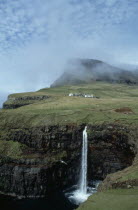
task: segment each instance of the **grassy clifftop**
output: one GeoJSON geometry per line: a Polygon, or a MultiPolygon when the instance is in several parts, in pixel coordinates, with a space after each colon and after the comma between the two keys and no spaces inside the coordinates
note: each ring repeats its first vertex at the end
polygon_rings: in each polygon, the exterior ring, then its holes
{"type": "Polygon", "coordinates": [[[79,86],[66,86],[54,88],[48,88],[42,89],[36,92],[29,93],[13,94],[9,97],[14,99],[9,102],[14,104],[16,101],[19,103],[24,100],[20,98],[22,98],[29,97],[29,101],[33,102],[29,105],[25,105],[19,108],[15,109],[6,109],[0,111],[0,125],[8,125],[24,127],[25,126],[33,126],[44,125],[57,124],[78,123],[76,124],[85,123],[89,123],[91,124],[107,122],[119,122],[127,124],[138,123],[138,86],[131,86],[119,84],[112,84],[100,82],[96,82],[92,84],[83,85],[79,86]],[[70,93],[78,93],[93,94],[99,98],[69,97],[68,94],[70,93]],[[40,95],[43,99],[39,100],[40,95]],[[49,96],[49,98],[45,98],[44,96],[49,96]],[[36,100],[31,100],[31,97],[35,99],[36,100]]]}
{"type": "Polygon", "coordinates": [[[138,202],[138,189],[117,189],[115,190],[109,190],[105,192],[96,193],[95,195],[89,197],[89,199],[77,209],[80,210],[137,210],[138,202]]]}

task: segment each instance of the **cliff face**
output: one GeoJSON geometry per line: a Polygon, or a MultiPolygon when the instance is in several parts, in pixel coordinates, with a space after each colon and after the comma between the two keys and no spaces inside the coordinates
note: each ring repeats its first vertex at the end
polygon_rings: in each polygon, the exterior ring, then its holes
{"type": "MultiPolygon", "coordinates": [[[[45,196],[48,192],[58,188],[62,189],[77,182],[79,173],[80,157],[80,151],[82,136],[82,132],[83,126],[77,126],[71,125],[69,126],[60,126],[62,127],[55,126],[43,127],[28,129],[10,129],[7,131],[8,135],[6,137],[7,142],[9,142],[11,138],[14,142],[19,142],[23,145],[27,145],[25,150],[18,158],[3,156],[1,157],[0,170],[0,191],[5,194],[9,194],[14,196],[25,197],[41,197],[45,196]]],[[[5,142],[4,137],[6,136],[1,135],[1,140],[5,142]]]]}
{"type": "Polygon", "coordinates": [[[48,99],[49,98],[51,97],[49,96],[44,94],[42,95],[37,94],[37,91],[35,96],[34,94],[32,97],[32,95],[28,93],[28,95],[21,94],[21,96],[18,96],[18,94],[16,94],[17,96],[15,97],[14,93],[13,95],[9,95],[7,101],[3,104],[3,108],[6,109],[14,109],[27,105],[37,103],[41,101],[44,101],[48,99]]]}
{"type": "MultiPolygon", "coordinates": [[[[13,157],[15,155],[8,157],[8,153],[6,156],[1,156],[0,169],[0,191],[5,194],[23,197],[43,197],[50,191],[52,191],[57,188],[63,189],[64,188],[78,183],[80,170],[81,151],[82,141],[82,133],[85,125],[82,125],[69,124],[62,126],[49,126],[26,128],[17,128],[6,127],[4,132],[1,131],[0,138],[2,142],[19,142],[20,144],[25,146],[21,155],[13,157]]],[[[136,136],[134,135],[130,139],[131,131],[129,128],[120,125],[110,124],[104,124],[100,125],[88,125],[89,152],[88,161],[88,179],[104,179],[108,173],[115,172],[124,168],[132,164],[133,159],[136,154],[136,136]]]]}
{"type": "Polygon", "coordinates": [[[97,180],[101,179],[105,179],[106,175],[115,172],[131,165],[135,156],[137,152],[136,145],[137,138],[137,134],[134,135],[133,140],[131,138],[132,132],[136,133],[135,132],[135,131],[130,130],[127,127],[114,124],[103,125],[95,126],[90,125],[89,128],[89,151],[88,155],[89,163],[88,161],[89,167],[88,166],[89,172],[89,178],[97,179],[97,180]]]}
{"type": "Polygon", "coordinates": [[[78,176],[74,177],[75,172],[77,175],[77,168],[75,169],[74,161],[67,162],[68,165],[65,165],[65,164],[58,161],[55,163],[50,164],[44,160],[42,162],[38,159],[33,161],[33,160],[24,159],[21,161],[10,161],[1,165],[0,168],[0,192],[4,194],[9,195],[15,196],[23,198],[28,197],[32,198],[35,197],[43,197],[47,195],[48,193],[53,191],[56,189],[63,189],[63,187],[66,187],[70,185],[68,184],[74,184],[78,176]]]}

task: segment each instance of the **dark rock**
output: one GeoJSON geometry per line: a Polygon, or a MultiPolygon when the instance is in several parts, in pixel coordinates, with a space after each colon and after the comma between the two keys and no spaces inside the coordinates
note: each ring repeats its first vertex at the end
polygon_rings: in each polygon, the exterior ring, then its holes
{"type": "Polygon", "coordinates": [[[128,128],[118,125],[110,125],[92,126],[90,125],[88,129],[89,131],[88,135],[89,141],[89,151],[88,156],[89,162],[88,160],[89,167],[88,165],[89,171],[89,180],[92,176],[95,179],[103,179],[105,178],[107,174],[113,173],[119,170],[121,170],[131,165],[134,159],[135,155],[135,150],[134,152],[135,145],[131,144],[129,141],[130,132],[128,128]]]}
{"type": "MultiPolygon", "coordinates": [[[[0,139],[4,141],[9,141],[10,140],[17,141],[28,146],[30,151],[29,150],[19,159],[14,160],[12,159],[1,159],[0,166],[0,191],[4,193],[22,197],[44,197],[48,192],[58,188],[62,189],[64,188],[78,183],[80,170],[81,151],[82,143],[82,133],[85,125],[78,126],[74,124],[60,126],[56,125],[44,127],[22,128],[10,128],[6,127],[5,131],[7,134],[5,140],[5,134],[1,134],[0,139]]],[[[101,125],[88,125],[88,137],[89,141],[88,156],[88,179],[99,179],[103,180],[107,174],[115,172],[124,168],[132,164],[134,158],[137,152],[136,141],[137,137],[134,130],[131,136],[132,130],[129,128],[124,126],[112,124],[103,124],[101,125]]]]}

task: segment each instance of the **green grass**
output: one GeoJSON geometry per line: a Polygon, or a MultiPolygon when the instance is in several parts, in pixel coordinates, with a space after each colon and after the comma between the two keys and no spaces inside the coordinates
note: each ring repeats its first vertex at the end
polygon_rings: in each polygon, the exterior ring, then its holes
{"type": "Polygon", "coordinates": [[[136,159],[136,160],[133,164],[132,166],[128,167],[125,169],[121,171],[117,172],[116,173],[111,175],[113,181],[116,182],[121,182],[131,180],[137,179],[138,181],[138,159],[136,159]]]}
{"type": "Polygon", "coordinates": [[[54,88],[48,88],[32,93],[28,93],[14,94],[13,96],[18,98],[23,95],[27,97],[27,94],[34,96],[35,95],[48,95],[52,97],[48,99],[43,101],[36,102],[33,104],[24,106],[17,109],[11,110],[0,110],[0,126],[5,125],[19,125],[20,127],[25,126],[34,126],[54,124],[59,124],[76,123],[78,124],[83,123],[87,123],[94,124],[108,122],[120,122],[126,124],[134,124],[138,123],[138,86],[131,86],[119,84],[112,84],[99,82],[91,84],[78,86],[66,86],[54,88]],[[67,96],[70,92],[75,93],[88,93],[100,97],[100,99],[93,98],[71,97],[67,96]],[[128,114],[115,112],[115,109],[121,108],[124,107],[129,107],[133,112],[128,114]]]}
{"type": "Polygon", "coordinates": [[[27,146],[22,144],[18,142],[8,141],[1,141],[0,139],[0,157],[1,157],[0,159],[5,157],[7,158],[16,159],[21,158],[23,153],[27,148],[27,146]]]}
{"type": "Polygon", "coordinates": [[[126,175],[120,178],[120,181],[124,181],[129,180],[138,179],[138,170],[130,173],[129,173],[126,175]]]}
{"type": "Polygon", "coordinates": [[[138,97],[138,91],[137,93],[138,87],[138,86],[131,86],[123,84],[113,84],[101,82],[94,82],[91,84],[86,84],[79,86],[81,85],[71,86],[65,86],[53,88],[48,88],[42,89],[38,91],[39,93],[41,92],[49,94],[64,95],[71,93],[69,92],[76,93],[84,93],[93,94],[100,97],[120,97],[124,96],[128,97],[129,96],[134,97],[138,97]],[[115,94],[118,93],[117,95],[115,94]]]}
{"type": "Polygon", "coordinates": [[[54,154],[54,153],[40,155],[39,153],[39,149],[37,152],[35,152],[30,148],[28,147],[24,144],[18,143],[20,142],[8,141],[0,140],[0,163],[4,161],[4,162],[8,162],[10,160],[18,160],[23,158],[26,159],[30,159],[35,160],[37,157],[38,159],[40,158],[44,160],[45,159],[47,164],[50,165],[52,163],[57,162],[67,157],[67,155],[66,151],[59,151],[59,152],[54,154]]]}
{"type": "Polygon", "coordinates": [[[89,197],[90,198],[77,209],[79,210],[137,210],[138,208],[138,189],[117,189],[115,190],[111,190],[104,192],[97,193],[89,197]]]}
{"type": "Polygon", "coordinates": [[[137,93],[138,87],[138,86],[135,85],[131,86],[123,84],[115,84],[100,82],[94,82],[90,84],[75,85],[73,86],[65,86],[50,88],[45,88],[35,92],[29,92],[12,94],[9,96],[15,98],[29,96],[41,96],[45,95],[58,96],[65,96],[72,92],[73,93],[84,93],[93,94],[97,96],[106,98],[109,97],[125,97],[138,97],[138,91],[137,93]]]}

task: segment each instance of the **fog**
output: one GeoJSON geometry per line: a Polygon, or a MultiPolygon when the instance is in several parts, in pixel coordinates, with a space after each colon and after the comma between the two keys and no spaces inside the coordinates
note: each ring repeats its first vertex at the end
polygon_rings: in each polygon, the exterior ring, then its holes
{"type": "Polygon", "coordinates": [[[130,1],[121,2],[118,0],[108,0],[104,1],[100,0],[95,1],[81,0],[64,1],[62,0],[52,0],[48,3],[43,0],[22,0],[16,1],[0,1],[0,8],[0,72],[0,107],[8,94],[18,92],[35,91],[41,88],[48,87],[63,73],[69,60],[75,58],[87,58],[98,59],[122,68],[133,69],[137,68],[138,62],[138,43],[137,39],[138,25],[138,11],[138,6],[136,2],[130,4],[130,1]]]}

